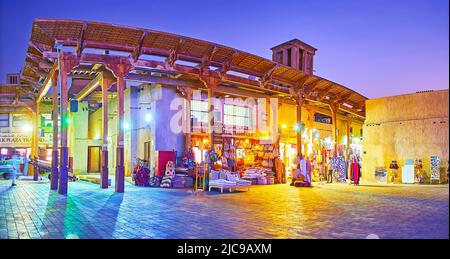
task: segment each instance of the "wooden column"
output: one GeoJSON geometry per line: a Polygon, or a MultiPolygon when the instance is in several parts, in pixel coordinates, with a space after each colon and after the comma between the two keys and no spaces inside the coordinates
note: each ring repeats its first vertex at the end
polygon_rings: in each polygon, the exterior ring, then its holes
{"type": "Polygon", "coordinates": [[[349,158],[350,146],[351,142],[350,135],[350,131],[352,120],[351,116],[350,118],[349,116],[347,119],[347,129],[346,127],[347,133],[347,161],[349,158]]]}
{"type": "Polygon", "coordinates": [[[125,81],[125,77],[132,68],[132,65],[123,63],[113,63],[105,65],[114,73],[115,78],[116,76],[117,96],[117,135],[116,158],[115,185],[115,191],[119,193],[123,193],[124,191],[124,140],[124,130],[123,126],[124,120],[124,99],[125,81]]]}
{"type": "Polygon", "coordinates": [[[334,150],[333,155],[336,156],[338,155],[337,148],[337,141],[338,143],[337,134],[337,113],[339,109],[339,105],[337,104],[332,104],[330,106],[332,113],[332,140],[334,143],[334,150]]]}
{"type": "Polygon", "coordinates": [[[298,129],[296,134],[297,146],[297,156],[302,156],[302,150],[301,152],[302,142],[302,129],[301,125],[302,117],[301,109],[303,104],[303,97],[300,95],[299,95],[295,97],[297,105],[296,104],[297,113],[296,111],[297,119],[297,125],[298,129]]]}
{"type": "Polygon", "coordinates": [[[124,192],[124,130],[123,126],[124,120],[124,98],[125,82],[124,75],[120,74],[117,78],[117,103],[118,115],[117,119],[118,123],[117,126],[118,128],[116,154],[117,154],[116,161],[115,188],[115,191],[120,193],[124,192]]]}
{"type": "MultiPolygon", "coordinates": [[[[266,97],[266,124],[267,128],[266,129],[268,134],[270,132],[271,122],[270,103],[270,97],[266,97]]],[[[269,134],[268,135],[269,137],[269,134]]]]}
{"type": "Polygon", "coordinates": [[[57,76],[56,72],[52,79],[52,102],[53,106],[52,113],[53,136],[52,149],[52,160],[51,181],[50,186],[51,190],[58,190],[58,177],[59,179],[58,170],[59,161],[58,140],[58,112],[59,106],[58,93],[57,76]]]}
{"type": "Polygon", "coordinates": [[[67,121],[68,117],[68,87],[67,82],[68,78],[68,74],[77,63],[76,59],[72,55],[68,53],[62,52],[60,55],[60,70],[61,68],[60,75],[61,84],[60,95],[60,99],[61,105],[60,110],[61,130],[61,134],[60,169],[60,173],[58,191],[59,194],[67,194],[68,186],[68,164],[69,160],[68,145],[68,135],[67,137],[68,129],[68,125],[67,121]]]}
{"type": "MultiPolygon", "coordinates": [[[[314,117],[315,109],[311,107],[307,107],[308,117],[308,122],[309,136],[310,142],[312,146],[313,152],[314,150],[314,138],[315,138],[313,130],[314,128],[314,117]]],[[[312,158],[311,156],[310,158],[312,158]]]]}
{"type": "Polygon", "coordinates": [[[108,188],[109,175],[108,162],[108,90],[112,83],[112,79],[107,77],[103,76],[101,84],[102,96],[102,143],[101,166],[101,172],[100,176],[101,180],[100,187],[105,189],[108,188]]]}
{"type": "MultiPolygon", "coordinates": [[[[201,79],[208,90],[208,134],[210,147],[210,151],[214,151],[214,97],[215,89],[218,83],[218,79],[212,77],[208,75],[204,76],[201,76],[201,79]]],[[[203,190],[206,190],[206,177],[203,177],[203,190]]],[[[205,170],[205,174],[211,170],[212,164],[210,164],[208,170],[205,170]]]]}
{"type": "Polygon", "coordinates": [[[283,61],[282,64],[287,65],[288,63],[288,51],[289,50],[285,49],[282,51],[283,59],[282,57],[283,61]]]}
{"type": "MultiPolygon", "coordinates": [[[[35,145],[35,126],[36,128],[35,121],[35,107],[32,107],[31,110],[32,110],[30,114],[31,120],[32,129],[31,132],[31,138],[30,153],[29,157],[31,162],[34,162],[35,154],[36,154],[35,145]]],[[[29,170],[28,175],[33,175],[34,177],[34,172],[38,169],[34,166],[29,166],[29,170]]]]}
{"type": "MultiPolygon", "coordinates": [[[[76,123],[73,118],[73,114],[72,112],[68,112],[67,115],[68,120],[66,120],[71,122],[67,122],[68,130],[68,172],[72,173],[73,175],[73,151],[75,139],[74,136],[74,123],[76,123]]],[[[71,108],[69,105],[68,110],[72,109],[71,108]]]]}
{"type": "Polygon", "coordinates": [[[67,106],[68,96],[67,81],[68,75],[67,77],[67,72],[64,68],[61,72],[61,109],[60,113],[61,129],[61,149],[60,158],[61,162],[60,167],[60,172],[58,192],[61,194],[67,194],[68,184],[68,155],[67,138],[68,128],[67,121],[68,115],[67,106]]]}
{"type": "Polygon", "coordinates": [[[185,126],[185,145],[186,149],[191,149],[192,145],[191,136],[191,103],[193,91],[191,88],[187,88],[185,89],[186,101],[186,110],[185,117],[186,115],[185,121],[186,119],[185,126]]]}
{"type": "Polygon", "coordinates": [[[211,151],[214,151],[214,99],[215,87],[216,85],[214,81],[210,80],[208,80],[208,128],[208,132],[210,148],[211,151]]]}
{"type": "MultiPolygon", "coordinates": [[[[39,108],[40,104],[38,101],[35,105],[35,107],[33,115],[33,120],[32,125],[33,123],[33,128],[32,135],[33,133],[32,140],[32,146],[31,155],[32,159],[36,162],[39,157],[39,133],[40,135],[39,128],[39,115],[40,113],[39,108]]],[[[39,178],[39,170],[37,166],[33,166],[33,180],[38,182],[39,178]]]]}

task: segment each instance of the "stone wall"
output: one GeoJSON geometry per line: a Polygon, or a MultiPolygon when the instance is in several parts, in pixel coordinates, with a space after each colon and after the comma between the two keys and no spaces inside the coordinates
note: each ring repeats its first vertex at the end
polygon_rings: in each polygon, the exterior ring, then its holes
{"type": "Polygon", "coordinates": [[[441,161],[441,177],[443,181],[448,164],[449,154],[449,99],[448,90],[441,90],[439,91],[427,92],[367,100],[366,103],[366,119],[363,130],[364,135],[363,148],[363,157],[362,176],[364,181],[373,182],[375,181],[374,171],[376,166],[382,166],[388,168],[391,160],[397,160],[401,168],[405,164],[405,159],[422,159],[424,166],[424,170],[429,176],[430,166],[430,156],[437,155],[441,161]]]}

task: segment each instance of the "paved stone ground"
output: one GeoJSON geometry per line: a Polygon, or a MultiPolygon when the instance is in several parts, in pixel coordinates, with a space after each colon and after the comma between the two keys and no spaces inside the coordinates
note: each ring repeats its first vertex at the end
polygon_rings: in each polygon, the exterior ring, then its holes
{"type": "Polygon", "coordinates": [[[125,194],[114,193],[113,188],[102,190],[95,184],[80,182],[70,183],[68,196],[62,196],[49,189],[49,183],[19,182],[17,187],[9,187],[10,182],[0,181],[0,238],[185,238],[365,238],[372,233],[381,238],[449,238],[449,186],[351,186],[339,184],[325,185],[317,185],[312,188],[296,188],[285,185],[255,186],[248,192],[197,194],[184,190],[137,187],[127,184],[125,194]]]}

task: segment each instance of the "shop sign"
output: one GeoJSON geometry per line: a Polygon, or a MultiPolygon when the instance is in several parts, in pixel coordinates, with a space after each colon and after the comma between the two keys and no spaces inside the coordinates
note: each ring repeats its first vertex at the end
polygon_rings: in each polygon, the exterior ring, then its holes
{"type": "Polygon", "coordinates": [[[31,143],[31,137],[27,135],[12,133],[1,133],[0,136],[0,143],[7,144],[22,144],[26,143],[27,144],[31,143]]]}
{"type": "MultiPolygon", "coordinates": [[[[21,144],[30,145],[31,143],[31,137],[32,136],[23,134],[15,133],[0,133],[0,143],[5,145],[8,144],[21,144]]],[[[45,144],[52,143],[52,134],[47,134],[42,137],[39,138],[39,142],[45,144]]]]}

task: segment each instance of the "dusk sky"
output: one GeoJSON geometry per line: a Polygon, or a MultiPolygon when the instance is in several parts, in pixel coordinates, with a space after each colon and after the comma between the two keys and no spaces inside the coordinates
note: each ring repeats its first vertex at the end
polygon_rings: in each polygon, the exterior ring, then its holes
{"type": "Polygon", "coordinates": [[[36,18],[59,18],[93,20],[164,31],[215,42],[271,59],[271,47],[286,41],[297,38],[317,48],[315,59],[315,74],[348,87],[370,98],[402,94],[425,90],[449,89],[449,0],[324,0],[270,1],[266,0],[206,1],[149,0],[145,1],[124,0],[120,1],[96,1],[92,0],[62,1],[33,0],[35,1],[0,0],[0,82],[4,82],[6,73],[19,71],[24,63],[27,44],[30,37],[32,20],[36,18]]]}

